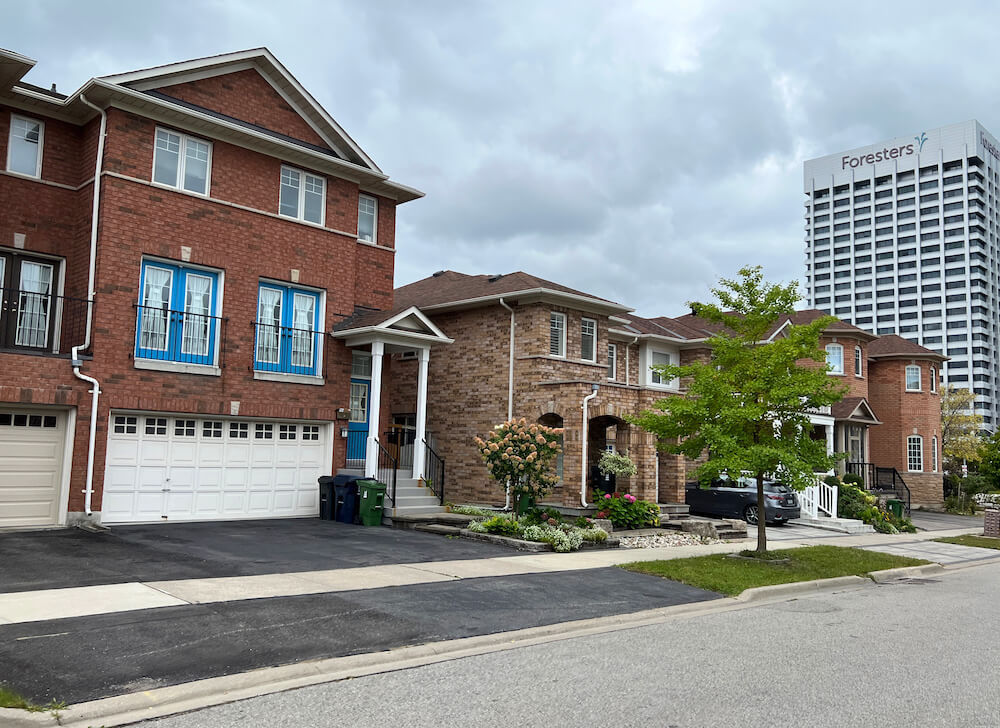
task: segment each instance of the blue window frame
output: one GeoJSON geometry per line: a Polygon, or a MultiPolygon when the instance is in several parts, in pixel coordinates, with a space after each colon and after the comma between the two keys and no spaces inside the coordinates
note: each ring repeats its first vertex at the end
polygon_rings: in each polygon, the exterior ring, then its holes
{"type": "Polygon", "coordinates": [[[259,287],[254,366],[256,370],[307,375],[317,375],[319,366],[321,333],[319,329],[320,295],[315,292],[263,282],[259,287]]]}
{"type": "Polygon", "coordinates": [[[208,365],[214,364],[216,357],[216,339],[219,321],[217,315],[219,274],[215,272],[154,261],[143,261],[140,282],[135,348],[135,358],[208,365]]]}

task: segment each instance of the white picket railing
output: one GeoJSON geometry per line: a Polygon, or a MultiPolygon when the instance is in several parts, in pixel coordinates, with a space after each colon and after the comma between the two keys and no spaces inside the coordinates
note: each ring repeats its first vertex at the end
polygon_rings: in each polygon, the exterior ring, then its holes
{"type": "Polygon", "coordinates": [[[807,487],[804,491],[799,493],[800,510],[803,517],[814,518],[819,518],[821,513],[828,517],[837,518],[837,512],[838,490],[836,486],[831,486],[818,479],[816,485],[807,487]]]}

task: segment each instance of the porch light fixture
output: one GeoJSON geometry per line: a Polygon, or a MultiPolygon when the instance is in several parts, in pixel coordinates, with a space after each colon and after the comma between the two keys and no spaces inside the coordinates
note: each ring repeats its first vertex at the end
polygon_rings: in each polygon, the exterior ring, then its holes
{"type": "Polygon", "coordinates": [[[340,430],[340,437],[345,440],[348,436],[348,428],[346,427],[341,427],[340,430]]]}

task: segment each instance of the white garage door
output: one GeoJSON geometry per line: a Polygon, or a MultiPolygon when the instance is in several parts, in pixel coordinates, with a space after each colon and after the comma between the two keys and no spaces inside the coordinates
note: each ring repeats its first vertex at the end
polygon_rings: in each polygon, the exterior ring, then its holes
{"type": "Polygon", "coordinates": [[[330,473],[332,461],[328,424],[314,424],[178,417],[155,414],[111,413],[102,510],[102,523],[211,520],[307,516],[318,515],[318,476],[330,473]]]}
{"type": "Polygon", "coordinates": [[[56,525],[59,518],[63,455],[65,446],[66,414],[51,411],[20,410],[0,408],[0,527],[56,525]]]}

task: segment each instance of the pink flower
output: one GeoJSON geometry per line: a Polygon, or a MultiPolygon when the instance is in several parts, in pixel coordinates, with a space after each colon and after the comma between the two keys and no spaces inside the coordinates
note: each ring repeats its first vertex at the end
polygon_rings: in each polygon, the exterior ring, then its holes
{"type": "Polygon", "coordinates": [[[611,495],[609,494],[605,494],[604,497],[606,499],[611,499],[611,495]]]}

